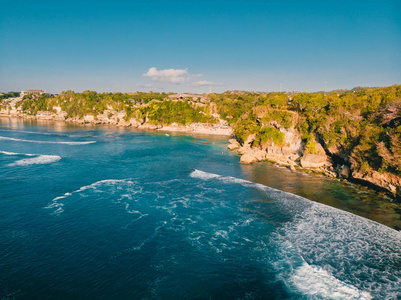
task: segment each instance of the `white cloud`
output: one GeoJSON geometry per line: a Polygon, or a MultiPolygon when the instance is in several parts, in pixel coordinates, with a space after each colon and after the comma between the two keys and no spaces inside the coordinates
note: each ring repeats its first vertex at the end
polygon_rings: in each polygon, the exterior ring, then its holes
{"type": "Polygon", "coordinates": [[[202,74],[190,74],[187,69],[165,69],[159,70],[155,67],[151,67],[147,72],[142,75],[145,77],[149,77],[151,80],[159,82],[179,84],[187,83],[189,86],[196,87],[208,86],[215,85],[219,85],[209,81],[199,79],[204,75],[202,74]]]}
{"type": "Polygon", "coordinates": [[[157,70],[157,68],[153,67],[152,67],[142,76],[149,77],[154,81],[165,82],[166,82],[179,84],[190,80],[190,77],[188,73],[187,69],[171,69],[157,70]]]}
{"type": "Polygon", "coordinates": [[[204,86],[217,85],[214,83],[209,81],[203,80],[199,81],[197,81],[192,83],[191,86],[196,87],[204,86]]]}

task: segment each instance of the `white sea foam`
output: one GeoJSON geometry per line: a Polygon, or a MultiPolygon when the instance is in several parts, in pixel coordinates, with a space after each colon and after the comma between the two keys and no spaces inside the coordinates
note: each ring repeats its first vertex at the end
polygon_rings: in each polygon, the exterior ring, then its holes
{"type": "Polygon", "coordinates": [[[6,140],[22,142],[40,143],[43,144],[56,144],[75,145],[82,145],[96,143],[96,141],[77,142],[72,142],[54,141],[43,141],[31,140],[19,139],[15,138],[7,137],[0,136],[0,140],[6,140]]]}
{"type": "Polygon", "coordinates": [[[24,166],[36,164],[48,164],[53,163],[58,161],[62,158],[61,157],[56,155],[42,155],[38,154],[18,153],[4,151],[0,151],[0,154],[11,156],[24,156],[33,157],[31,158],[22,159],[8,165],[9,166],[24,166]]]}
{"type": "Polygon", "coordinates": [[[303,265],[295,270],[289,280],[289,284],[291,285],[304,294],[318,299],[357,299],[364,300],[373,299],[370,293],[365,291],[361,291],[357,288],[351,285],[339,280],[321,268],[304,263],[303,265]]]}
{"type": "Polygon", "coordinates": [[[20,156],[18,155],[27,156],[36,156],[36,154],[31,154],[21,153],[17,153],[4,151],[0,151],[0,154],[14,156],[20,156]]]}
{"type": "Polygon", "coordinates": [[[60,156],[54,155],[39,155],[39,156],[31,158],[19,160],[14,162],[14,163],[9,164],[8,166],[24,166],[36,164],[48,164],[56,162],[60,160],[61,158],[60,156]]]}
{"type": "Polygon", "coordinates": [[[154,228],[154,232],[151,235],[147,237],[141,242],[135,246],[125,249],[121,251],[116,252],[112,257],[112,259],[113,259],[117,258],[126,253],[129,253],[135,251],[140,251],[142,248],[144,246],[152,240],[158,235],[160,229],[162,229],[167,223],[166,221],[162,221],[160,225],[159,225],[154,228]]]}
{"type": "MultiPolygon", "coordinates": [[[[293,221],[286,224],[283,228],[283,232],[287,240],[294,244],[305,259],[309,264],[324,266],[336,278],[343,278],[353,283],[354,286],[373,294],[375,298],[386,299],[393,299],[392,295],[396,295],[401,285],[401,270],[394,267],[394,263],[401,262],[401,233],[377,223],[352,214],[317,203],[316,203],[300,213],[293,221]],[[362,261],[369,262],[368,264],[360,262],[362,261]]],[[[352,299],[366,299],[362,297],[352,299]]]]}
{"type": "Polygon", "coordinates": [[[133,184],[134,182],[124,179],[120,180],[112,179],[106,179],[108,180],[104,180],[98,181],[92,184],[84,186],[74,191],[65,193],[64,195],[54,198],[45,208],[45,209],[49,209],[58,208],[52,213],[57,215],[62,213],[64,211],[63,206],[64,208],[64,203],[59,201],[65,199],[73,195],[74,194],[80,193],[84,191],[92,189],[95,190],[99,187],[103,185],[110,186],[114,186],[123,183],[129,184],[133,184]]]}
{"type": "Polygon", "coordinates": [[[194,178],[198,178],[206,180],[211,179],[222,177],[222,176],[215,174],[210,173],[198,170],[195,170],[189,175],[194,178]]]}
{"type": "Polygon", "coordinates": [[[7,128],[9,129],[0,129],[0,131],[9,132],[15,132],[27,134],[46,135],[54,136],[71,137],[85,137],[85,135],[69,134],[57,132],[50,132],[36,131],[32,131],[18,130],[11,128],[7,128]]]}
{"type": "Polygon", "coordinates": [[[196,168],[190,175],[190,177],[194,178],[198,178],[204,180],[216,179],[221,181],[225,183],[227,183],[242,184],[240,185],[255,187],[264,191],[268,191],[271,193],[275,193],[279,192],[282,193],[279,190],[265,186],[261,184],[255,183],[243,179],[227,176],[223,176],[198,170],[196,168]]]}
{"type": "MultiPolygon", "coordinates": [[[[276,265],[278,271],[286,273],[280,277],[289,285],[313,299],[371,299],[372,297],[382,299],[392,299],[397,297],[401,283],[401,270],[394,265],[401,262],[401,233],[378,223],[350,213],[291,194],[248,181],[231,177],[227,177],[196,170],[189,176],[205,180],[215,179],[225,183],[234,183],[268,192],[269,197],[274,198],[276,207],[268,207],[274,210],[288,211],[291,216],[288,220],[281,221],[279,229],[285,242],[277,242],[281,247],[282,262],[276,265]],[[293,271],[289,273],[282,270],[288,270],[288,265],[292,266],[293,271]],[[370,262],[365,264],[360,261],[370,262]]],[[[271,215],[265,215],[274,219],[275,212],[271,215]]]]}

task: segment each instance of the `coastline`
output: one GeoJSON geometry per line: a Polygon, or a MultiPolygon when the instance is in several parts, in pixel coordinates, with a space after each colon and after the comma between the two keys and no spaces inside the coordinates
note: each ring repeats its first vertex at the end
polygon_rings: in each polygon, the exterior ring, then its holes
{"type": "MultiPolygon", "coordinates": [[[[359,184],[343,178],[335,178],[328,176],[321,172],[317,172],[314,170],[303,169],[297,168],[293,170],[287,165],[267,160],[262,160],[263,164],[252,164],[240,163],[241,167],[249,179],[253,182],[259,183],[302,196],[317,202],[325,203],[332,206],[349,211],[358,215],[362,215],[358,211],[372,210],[372,214],[376,214],[380,216],[384,214],[390,214],[392,220],[398,216],[399,205],[395,203],[383,194],[377,193],[372,187],[368,188],[363,184],[359,184]],[[323,199],[314,199],[314,194],[312,189],[308,195],[302,189],[298,191],[293,190],[294,184],[286,184],[287,181],[293,179],[297,182],[297,178],[309,178],[320,187],[325,178],[334,182],[343,182],[344,185],[352,185],[355,190],[355,195],[359,194],[372,193],[376,195],[371,198],[367,196],[363,198],[356,196],[361,206],[352,208],[340,205],[336,205],[320,201],[323,199]],[[283,182],[279,181],[275,181],[275,176],[271,172],[272,168],[275,170],[281,170],[285,172],[287,180],[283,182]],[[255,170],[265,170],[262,172],[255,170]],[[376,199],[383,199],[379,201],[376,199]]],[[[89,126],[102,125],[106,128],[125,128],[152,133],[159,132],[160,134],[170,132],[190,136],[194,134],[204,135],[205,138],[214,136],[224,138],[223,145],[228,142],[228,136],[220,134],[219,130],[213,131],[208,126],[206,132],[204,127],[200,127],[196,130],[190,126],[175,126],[149,129],[148,127],[144,126],[135,127],[131,126],[118,126],[111,124],[98,124],[77,122],[40,118],[36,118],[30,115],[26,118],[13,116],[6,116],[0,115],[0,120],[10,119],[14,122],[33,121],[33,125],[37,122],[56,127],[65,126],[69,124],[80,126],[89,126]]],[[[400,231],[401,225],[397,220],[387,224],[384,220],[380,220],[382,224],[392,225],[391,227],[400,231]]],[[[229,151],[239,156],[238,151],[229,151]]],[[[379,221],[377,217],[368,219],[379,221]]],[[[277,176],[277,179],[281,176],[277,176]]]]}
{"type": "Polygon", "coordinates": [[[172,125],[164,126],[160,128],[156,129],[157,131],[176,132],[188,133],[214,135],[231,137],[233,133],[231,128],[227,126],[222,126],[216,125],[218,126],[202,124],[196,123],[194,123],[189,125],[184,126],[180,125],[172,125]]]}
{"type": "Polygon", "coordinates": [[[96,120],[93,116],[85,116],[81,119],[77,118],[67,118],[62,115],[46,112],[39,112],[38,115],[28,115],[13,111],[7,111],[1,110],[0,117],[9,118],[16,118],[22,120],[51,121],[80,125],[106,125],[118,127],[123,127],[154,132],[159,132],[217,136],[225,137],[229,138],[227,148],[240,156],[241,163],[246,164],[251,164],[255,162],[267,162],[281,167],[285,167],[295,172],[312,174],[316,176],[322,175],[331,178],[335,178],[347,181],[362,187],[367,187],[377,192],[383,192],[391,198],[390,202],[394,201],[399,202],[398,188],[395,192],[388,188],[389,185],[393,186],[393,183],[388,184],[388,180],[381,175],[378,182],[369,178],[364,178],[359,174],[355,174],[361,178],[352,176],[348,166],[344,165],[334,166],[331,162],[331,157],[327,156],[322,147],[319,154],[314,155],[302,153],[300,150],[304,146],[296,139],[300,138],[294,134],[287,131],[286,134],[290,134],[289,144],[291,149],[285,149],[286,147],[271,146],[266,149],[256,149],[250,146],[254,137],[250,136],[241,146],[233,136],[233,132],[232,128],[223,123],[217,124],[194,123],[186,125],[181,125],[174,123],[165,126],[148,123],[141,123],[134,119],[127,121],[120,117],[124,117],[116,115],[109,119],[96,120]]]}
{"type": "Polygon", "coordinates": [[[24,120],[39,120],[61,122],[82,125],[110,125],[118,127],[128,127],[142,130],[146,130],[168,132],[178,132],[192,134],[201,134],[222,136],[231,137],[233,133],[231,128],[225,124],[217,124],[195,123],[187,125],[180,125],[176,123],[165,125],[145,123],[141,123],[134,119],[127,121],[123,119],[119,120],[119,117],[106,120],[96,120],[87,116],[82,119],[74,118],[67,118],[54,114],[36,115],[29,115],[17,113],[12,114],[8,113],[4,113],[4,111],[0,111],[0,117],[16,118],[24,120]]]}

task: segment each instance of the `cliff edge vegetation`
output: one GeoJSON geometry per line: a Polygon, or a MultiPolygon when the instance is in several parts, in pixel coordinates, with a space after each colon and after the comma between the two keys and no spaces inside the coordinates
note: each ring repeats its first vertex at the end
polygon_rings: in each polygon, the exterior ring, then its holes
{"type": "Polygon", "coordinates": [[[191,94],[141,93],[100,93],[89,91],[78,93],[67,91],[57,95],[44,94],[40,95],[27,95],[19,99],[17,94],[10,94],[0,99],[1,110],[0,114],[71,121],[82,123],[109,124],[157,129],[167,125],[190,126],[194,124],[204,124],[229,128],[234,138],[230,140],[229,148],[238,151],[244,163],[267,160],[287,166],[293,169],[301,168],[314,170],[335,177],[340,177],[381,188],[389,192],[399,199],[401,195],[401,84],[388,87],[370,88],[357,88],[350,90],[338,90],[326,93],[256,93],[237,91],[230,91],[220,94],[209,94],[197,95],[191,94]]]}
{"type": "Polygon", "coordinates": [[[268,160],[295,168],[315,169],[334,177],[338,176],[382,188],[399,197],[401,196],[401,85],[395,85],[390,87],[374,88],[358,88],[348,91],[335,91],[328,93],[299,93],[288,95],[280,93],[261,94],[257,95],[247,94],[242,97],[217,96],[216,102],[220,104],[219,111],[231,124],[236,140],[231,142],[230,149],[237,149],[242,156],[241,161],[249,162],[260,160],[268,160]]]}

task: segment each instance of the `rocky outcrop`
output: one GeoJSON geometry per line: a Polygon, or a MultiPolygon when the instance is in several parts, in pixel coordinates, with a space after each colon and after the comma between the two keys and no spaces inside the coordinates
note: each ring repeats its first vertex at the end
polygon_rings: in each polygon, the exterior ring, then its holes
{"type": "Polygon", "coordinates": [[[356,179],[362,180],[368,182],[391,192],[395,196],[401,199],[401,177],[391,173],[378,173],[380,172],[370,170],[364,173],[359,172],[354,170],[352,173],[352,177],[356,179]]]}
{"type": "Polygon", "coordinates": [[[318,141],[312,141],[314,147],[312,151],[302,143],[301,136],[295,129],[285,130],[287,129],[280,129],[281,132],[285,133],[285,146],[281,147],[272,143],[264,148],[260,147],[252,147],[256,134],[249,135],[246,141],[241,146],[236,139],[230,139],[230,143],[228,149],[237,151],[241,155],[240,162],[247,164],[267,160],[277,164],[287,166],[294,171],[296,166],[311,170],[316,170],[330,177],[336,177],[345,179],[385,190],[391,193],[396,198],[401,199],[401,177],[391,173],[380,173],[372,170],[362,173],[354,169],[352,165],[348,161],[348,154],[338,145],[326,150],[318,141]],[[337,165],[333,167],[333,159],[335,159],[337,165]]]}
{"type": "Polygon", "coordinates": [[[232,136],[232,129],[228,125],[226,121],[220,120],[220,122],[216,124],[196,123],[185,125],[181,125],[174,123],[169,126],[164,126],[160,124],[153,124],[149,122],[146,122],[146,119],[139,119],[131,118],[127,121],[125,112],[117,112],[110,109],[105,110],[102,114],[95,115],[86,115],[82,118],[76,117],[68,117],[67,112],[62,111],[60,107],[53,107],[53,111],[40,111],[35,115],[29,115],[26,113],[12,109],[8,105],[8,107],[0,109],[0,116],[15,117],[27,119],[48,120],[69,122],[77,124],[90,124],[97,125],[101,124],[108,125],[112,125],[122,127],[131,127],[146,130],[159,130],[180,132],[211,135],[232,136]]]}
{"type": "Polygon", "coordinates": [[[351,171],[349,166],[347,165],[339,165],[336,171],[337,171],[338,176],[346,179],[350,178],[351,174],[351,171]]]}
{"type": "Polygon", "coordinates": [[[242,155],[240,161],[243,163],[252,163],[258,161],[268,160],[281,165],[287,166],[294,170],[294,165],[299,165],[299,160],[303,152],[303,144],[300,133],[293,129],[288,129],[280,128],[280,132],[284,133],[285,139],[284,146],[279,146],[273,142],[263,147],[252,147],[252,143],[255,141],[256,134],[249,135],[246,141],[238,149],[238,144],[231,141],[228,147],[230,150],[237,149],[237,152],[242,155]]]}
{"type": "Polygon", "coordinates": [[[266,160],[266,152],[265,150],[257,149],[250,149],[250,150],[246,152],[241,156],[240,160],[241,162],[246,164],[253,163],[253,162],[266,160]]]}
{"type": "Polygon", "coordinates": [[[236,150],[240,148],[241,146],[239,142],[235,139],[229,139],[229,145],[226,147],[230,150],[236,150]]]}
{"type": "Polygon", "coordinates": [[[321,144],[315,141],[313,141],[314,144],[316,149],[315,153],[308,153],[306,150],[300,161],[301,167],[311,169],[316,169],[324,167],[328,167],[332,165],[330,161],[330,159],[326,154],[321,144]]]}
{"type": "Polygon", "coordinates": [[[142,123],[136,119],[135,118],[131,118],[129,121],[130,125],[131,126],[135,128],[139,127],[139,125],[140,127],[142,123]]]}
{"type": "Polygon", "coordinates": [[[327,157],[325,154],[321,155],[317,154],[305,154],[300,160],[301,167],[304,168],[316,169],[324,167],[331,164],[327,161],[327,157]]]}

